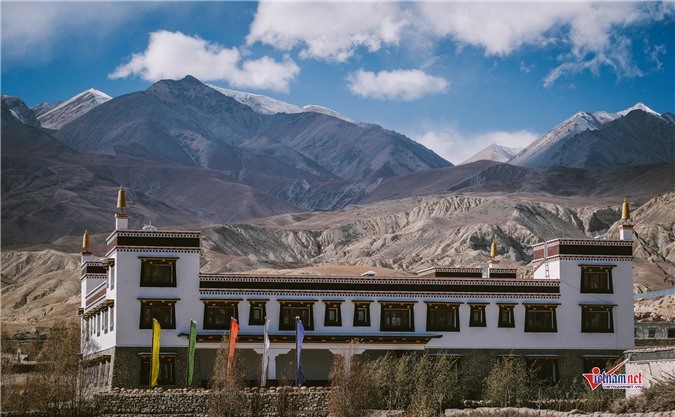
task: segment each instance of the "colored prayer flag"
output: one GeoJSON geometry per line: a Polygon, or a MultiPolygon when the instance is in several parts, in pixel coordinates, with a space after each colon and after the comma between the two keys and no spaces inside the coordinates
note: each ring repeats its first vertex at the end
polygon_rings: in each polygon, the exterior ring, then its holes
{"type": "Polygon", "coordinates": [[[296,316],[296,378],[298,386],[302,386],[305,380],[301,365],[301,357],[302,343],[304,339],[304,334],[305,330],[301,320],[296,316]]]}
{"type": "Polygon", "coordinates": [[[239,327],[237,320],[235,318],[231,318],[229,345],[227,368],[226,379],[229,384],[230,380],[230,372],[232,364],[234,360],[234,356],[236,344],[236,340],[238,335],[239,327]]]}
{"type": "Polygon", "coordinates": [[[189,341],[188,358],[188,365],[187,386],[190,387],[193,381],[194,369],[194,362],[196,339],[196,322],[193,320],[191,320],[190,325],[189,341]]]}
{"type": "Polygon", "coordinates": [[[150,388],[153,388],[157,386],[160,368],[159,360],[160,344],[160,339],[161,327],[158,321],[153,318],[153,333],[152,337],[151,360],[151,369],[150,388]]]}
{"type": "Polygon", "coordinates": [[[268,332],[270,321],[269,319],[265,318],[263,345],[262,370],[260,387],[265,387],[267,379],[268,359],[268,352],[271,344],[270,343],[268,332]]]}

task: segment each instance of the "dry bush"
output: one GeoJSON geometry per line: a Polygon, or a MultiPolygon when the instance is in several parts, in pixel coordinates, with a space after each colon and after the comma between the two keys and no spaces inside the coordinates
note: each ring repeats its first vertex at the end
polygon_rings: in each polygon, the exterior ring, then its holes
{"type": "Polygon", "coordinates": [[[415,364],[414,374],[416,379],[415,390],[410,402],[409,414],[418,417],[430,417],[442,414],[444,409],[460,404],[464,394],[463,384],[461,384],[456,362],[454,358],[443,355],[433,356],[425,354],[418,359],[415,364]]]}
{"type": "Polygon", "coordinates": [[[209,408],[208,415],[211,417],[240,417],[246,415],[249,411],[248,402],[244,394],[245,376],[243,364],[236,353],[236,349],[232,359],[232,363],[229,364],[229,337],[224,336],[216,355],[215,367],[213,376],[210,382],[212,393],[209,399],[209,408]],[[228,363],[230,368],[229,377],[227,372],[228,363]]]}
{"type": "Polygon", "coordinates": [[[330,374],[331,388],[328,399],[328,407],[330,414],[336,417],[361,417],[366,414],[366,410],[372,408],[375,402],[374,380],[371,363],[355,356],[350,352],[351,357],[349,359],[342,355],[335,356],[332,368],[330,374]]]}
{"type": "Polygon", "coordinates": [[[401,410],[409,408],[410,402],[415,389],[415,385],[414,364],[416,359],[415,355],[408,353],[398,356],[398,357],[390,352],[372,362],[372,367],[375,380],[376,395],[378,400],[377,407],[389,410],[401,410]]]}
{"type": "Polygon", "coordinates": [[[643,388],[640,395],[624,400],[617,400],[611,406],[612,412],[621,413],[650,412],[663,412],[675,410],[675,374],[671,373],[657,379],[647,388],[643,388]]]}
{"type": "Polygon", "coordinates": [[[501,361],[496,364],[491,371],[486,380],[486,387],[484,395],[485,399],[491,402],[495,406],[503,407],[512,406],[521,406],[526,404],[533,399],[533,393],[531,388],[528,383],[528,372],[521,359],[509,357],[504,357],[501,361]]]}

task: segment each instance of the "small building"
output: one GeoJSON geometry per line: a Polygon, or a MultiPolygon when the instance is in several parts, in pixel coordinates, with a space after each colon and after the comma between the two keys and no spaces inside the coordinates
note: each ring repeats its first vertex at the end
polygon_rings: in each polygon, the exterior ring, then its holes
{"type": "Polygon", "coordinates": [[[107,238],[107,251],[103,258],[90,253],[86,236],[83,243],[81,313],[83,337],[90,350],[85,353],[93,374],[102,388],[148,386],[153,317],[161,323],[160,386],[185,387],[190,321],[197,321],[196,385],[206,384],[213,373],[217,348],[229,329],[231,316],[237,319],[240,327],[237,343],[238,353],[244,360],[248,379],[253,382],[259,378],[263,348],[263,326],[267,317],[270,321],[268,380],[293,379],[295,355],[294,317],[300,317],[306,329],[301,362],[308,384],[325,384],[335,355],[355,354],[373,357],[392,351],[425,351],[455,357],[460,367],[481,378],[502,356],[521,356],[540,378],[554,383],[563,378],[571,378],[614,359],[634,345],[632,285],[632,227],[628,214],[621,222],[619,240],[555,239],[534,246],[535,273],[529,278],[518,277],[516,269],[500,267],[495,242],[487,266],[474,268],[438,266],[419,271],[416,277],[348,276],[286,276],[239,274],[203,274],[199,272],[201,239],[200,231],[159,231],[152,226],[139,230],[129,229],[124,190],[120,189],[115,229],[107,238]]]}
{"type": "Polygon", "coordinates": [[[635,322],[635,339],[640,342],[649,343],[658,340],[670,339],[675,345],[675,322],[659,321],[648,321],[644,322],[635,322]]]}
{"type": "Polygon", "coordinates": [[[635,374],[642,373],[642,389],[627,389],[626,392],[626,397],[632,397],[640,394],[643,389],[651,386],[655,381],[669,377],[675,376],[675,346],[668,346],[666,347],[649,347],[632,349],[625,352],[628,361],[625,366],[626,374],[635,374]]]}

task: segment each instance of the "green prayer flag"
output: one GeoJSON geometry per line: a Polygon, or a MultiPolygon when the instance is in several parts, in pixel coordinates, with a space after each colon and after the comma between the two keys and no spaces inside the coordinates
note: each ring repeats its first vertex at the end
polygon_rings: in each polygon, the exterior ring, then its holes
{"type": "Polygon", "coordinates": [[[191,320],[190,328],[189,341],[188,364],[188,373],[187,386],[190,387],[193,381],[194,367],[194,359],[196,340],[196,322],[193,320],[191,320]]]}

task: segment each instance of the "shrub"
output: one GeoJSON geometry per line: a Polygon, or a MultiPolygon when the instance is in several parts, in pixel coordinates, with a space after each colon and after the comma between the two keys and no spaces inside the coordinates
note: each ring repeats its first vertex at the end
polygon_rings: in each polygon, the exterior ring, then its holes
{"type": "Polygon", "coordinates": [[[528,373],[521,359],[509,357],[504,357],[501,361],[496,364],[491,371],[486,380],[486,387],[484,395],[485,399],[491,401],[493,405],[501,407],[514,406],[521,406],[526,404],[533,399],[533,394],[531,388],[528,384],[528,373]]]}

